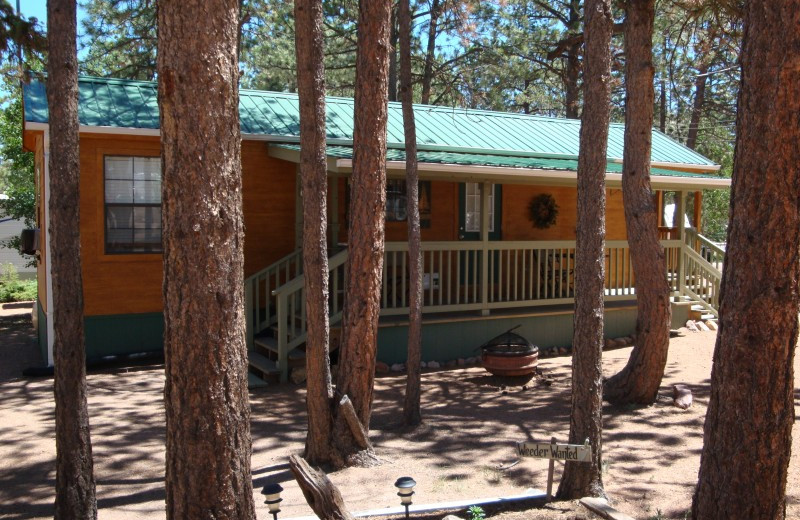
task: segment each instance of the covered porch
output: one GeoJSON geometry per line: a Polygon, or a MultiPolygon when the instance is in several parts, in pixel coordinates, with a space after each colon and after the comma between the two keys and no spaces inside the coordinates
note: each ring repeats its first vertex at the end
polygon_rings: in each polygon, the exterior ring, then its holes
{"type": "MultiPolygon", "coordinates": [[[[546,315],[559,308],[571,312],[574,296],[575,242],[573,229],[554,240],[513,240],[499,228],[498,213],[511,211],[512,198],[499,195],[532,186],[556,189],[576,186],[576,172],[565,170],[449,164],[422,163],[420,169],[422,181],[448,183],[458,190],[460,211],[454,224],[454,240],[423,240],[423,311],[425,323],[498,318],[504,315],[546,315]]],[[[660,212],[659,231],[667,258],[666,276],[675,301],[696,300],[709,312],[716,313],[721,266],[708,261],[709,252],[719,256],[723,252],[692,230],[699,224],[701,187],[727,187],[727,180],[682,172],[655,172],[653,183],[660,212]],[[675,200],[674,215],[689,215],[688,219],[664,220],[664,205],[675,200]]],[[[302,352],[296,349],[305,343],[306,323],[302,252],[298,249],[245,281],[250,348],[274,355],[275,366],[263,364],[262,374],[272,369],[285,381],[292,358],[302,361],[302,352]]],[[[330,158],[329,220],[330,320],[334,329],[342,316],[346,285],[346,199],[344,186],[352,164],[351,158],[330,158]]],[[[409,273],[408,244],[405,240],[386,240],[381,295],[381,321],[385,326],[401,323],[408,312],[409,273]]],[[[606,241],[606,301],[635,306],[634,278],[627,241],[616,238],[606,241]]],[[[388,181],[404,179],[404,161],[387,161],[388,181]]],[[[285,160],[295,159],[296,147],[272,146],[271,153],[285,160]]],[[[606,179],[609,190],[621,189],[621,172],[609,171],[606,179]]],[[[301,244],[302,217],[298,211],[296,244],[301,244]]],[[[620,194],[613,202],[621,205],[620,194]]],[[[296,208],[301,207],[299,191],[296,208]]]]}

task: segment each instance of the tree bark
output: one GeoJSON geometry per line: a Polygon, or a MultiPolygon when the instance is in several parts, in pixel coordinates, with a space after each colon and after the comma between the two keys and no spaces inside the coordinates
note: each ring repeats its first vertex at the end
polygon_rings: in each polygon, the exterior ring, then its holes
{"type": "Polygon", "coordinates": [[[180,2],[160,2],[158,12],[158,56],[159,100],[163,162],[162,203],[164,278],[163,286],[164,308],[166,447],[166,518],[255,519],[250,462],[251,449],[243,293],[243,219],[242,215],[241,144],[238,105],[237,29],[239,14],[239,0],[184,0],[180,2]]]}
{"type": "MultiPolygon", "coordinates": [[[[388,64],[389,60],[389,34],[391,3],[362,0],[359,5],[358,43],[354,114],[354,161],[351,179],[349,233],[348,287],[343,315],[343,332],[340,352],[337,390],[340,395],[349,395],[359,419],[368,432],[372,405],[377,343],[377,328],[380,309],[380,295],[384,253],[385,181],[388,64]]],[[[358,448],[343,417],[338,413],[335,419],[334,441],[339,451],[349,463],[358,463],[358,448]]]]}
{"type": "Polygon", "coordinates": [[[629,250],[634,273],[637,304],[637,319],[635,345],[625,367],[604,384],[605,399],[614,404],[650,404],[655,402],[663,376],[668,354],[671,317],[670,290],[666,277],[666,258],[658,236],[657,211],[650,181],[650,162],[654,113],[654,67],[652,61],[652,39],[656,0],[629,0],[626,4],[625,43],[626,60],[625,71],[626,94],[623,169],[623,197],[629,250]]]}
{"type": "Polygon", "coordinates": [[[302,185],[303,223],[303,254],[306,300],[307,328],[306,352],[308,429],[305,456],[312,464],[336,463],[331,440],[332,415],[331,402],[333,395],[332,380],[329,362],[329,281],[327,247],[327,206],[326,201],[327,179],[324,68],[323,16],[321,0],[295,0],[295,34],[298,74],[297,78],[300,109],[301,158],[300,171],[302,185]]]}
{"type": "Polygon", "coordinates": [[[390,54],[389,65],[388,90],[388,100],[394,102],[398,101],[398,39],[397,16],[397,6],[392,1],[393,6],[391,14],[390,25],[390,45],[389,50],[390,54]]]}
{"type": "Polygon", "coordinates": [[[48,95],[50,143],[49,170],[49,202],[50,256],[49,261],[52,278],[54,345],[54,385],[56,436],[56,486],[55,519],[96,519],[97,511],[87,399],[83,313],[83,303],[79,223],[80,192],[78,94],[77,36],[76,2],[68,0],[49,0],[47,5],[48,23],[48,95]]]}
{"type": "Polygon", "coordinates": [[[433,73],[433,66],[435,59],[435,46],[438,23],[441,12],[440,0],[431,0],[430,16],[428,28],[428,35],[424,66],[421,81],[422,88],[421,95],[421,104],[430,104],[432,79],[433,73]]]}
{"type": "Polygon", "coordinates": [[[800,227],[800,131],[796,116],[800,111],[800,55],[788,50],[800,48],[800,0],[780,0],[773,2],[746,2],[741,82],[737,119],[737,135],[731,199],[731,218],[722,280],[720,322],[711,377],[711,393],[704,430],[704,440],[698,483],[693,502],[692,519],[785,519],[785,491],[794,417],[794,388],[793,359],[798,337],[798,313],[800,306],[798,291],[800,227]]]}
{"type": "Polygon", "coordinates": [[[695,94],[693,102],[689,127],[687,137],[686,146],[695,150],[697,143],[697,139],[702,112],[705,99],[705,92],[707,80],[706,74],[710,64],[703,62],[697,68],[698,75],[695,79],[695,94]]]}
{"type": "Polygon", "coordinates": [[[403,114],[405,142],[408,238],[409,250],[409,317],[407,367],[407,381],[403,412],[405,424],[411,426],[419,424],[421,420],[420,400],[421,388],[421,331],[423,286],[422,285],[422,271],[421,236],[419,206],[419,178],[417,164],[416,134],[413,104],[413,90],[411,68],[411,16],[409,0],[399,0],[400,64],[400,90],[403,114]]]}
{"type": "Polygon", "coordinates": [[[290,469],[298,483],[307,502],[317,516],[323,520],[354,520],[352,514],[347,510],[342,497],[338,489],[323,472],[316,470],[296,455],[290,455],[289,460],[290,469]]]}
{"type": "Polygon", "coordinates": [[[602,371],[601,362],[603,339],[604,295],[605,185],[606,155],[610,109],[610,43],[612,24],[610,0],[587,0],[585,10],[585,49],[584,104],[582,116],[578,165],[577,206],[578,221],[576,238],[575,301],[572,371],[572,403],[569,443],[583,444],[587,437],[592,447],[592,463],[567,462],[557,495],[561,499],[572,499],[587,496],[604,496],[601,470],[602,452],[602,371]]]}

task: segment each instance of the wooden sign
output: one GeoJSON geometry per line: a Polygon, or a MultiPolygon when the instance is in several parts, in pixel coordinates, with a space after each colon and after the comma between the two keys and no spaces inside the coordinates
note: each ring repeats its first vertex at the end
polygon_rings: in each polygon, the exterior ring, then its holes
{"type": "Polygon", "coordinates": [[[587,462],[591,462],[591,446],[587,444],[583,445],[540,443],[520,442],[516,444],[519,457],[529,457],[570,461],[587,462]]]}
{"type": "Polygon", "coordinates": [[[549,459],[547,494],[548,500],[552,500],[552,491],[554,475],[554,464],[555,460],[559,460],[588,463],[592,462],[591,448],[588,437],[583,445],[557,444],[554,436],[549,443],[541,443],[517,442],[517,450],[519,457],[529,457],[549,459]]]}

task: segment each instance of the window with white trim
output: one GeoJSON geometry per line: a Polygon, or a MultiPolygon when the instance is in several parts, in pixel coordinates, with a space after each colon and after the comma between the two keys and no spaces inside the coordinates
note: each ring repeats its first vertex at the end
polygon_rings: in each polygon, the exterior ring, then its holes
{"type": "Polygon", "coordinates": [[[162,253],[161,190],[161,168],[160,157],[105,156],[104,161],[105,252],[109,254],[162,253]]]}
{"type": "MultiPolygon", "coordinates": [[[[481,196],[480,183],[465,183],[465,222],[464,228],[466,232],[480,232],[481,222],[481,196]]],[[[495,198],[495,185],[490,183],[489,200],[489,231],[494,232],[495,198]]]]}

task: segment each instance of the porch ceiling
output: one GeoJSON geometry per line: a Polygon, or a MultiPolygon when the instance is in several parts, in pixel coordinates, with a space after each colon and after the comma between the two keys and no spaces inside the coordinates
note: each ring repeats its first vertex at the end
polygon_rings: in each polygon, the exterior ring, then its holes
{"type": "MultiPolygon", "coordinates": [[[[418,151],[420,178],[427,180],[443,180],[457,182],[489,182],[510,184],[559,185],[574,186],[576,182],[577,160],[569,159],[544,158],[432,151],[418,151]]],[[[701,174],[656,167],[651,168],[651,181],[654,189],[682,190],[730,188],[730,179],[708,174],[701,174]]],[[[328,168],[331,173],[347,176],[352,170],[353,148],[344,146],[327,146],[328,168]]],[[[405,173],[405,151],[397,149],[387,149],[387,176],[392,177],[403,177],[405,173]]],[[[272,143],[269,148],[271,156],[299,164],[299,145],[287,143],[282,144],[272,143]]],[[[615,161],[607,161],[606,185],[610,187],[621,187],[622,163],[615,161]]]]}

